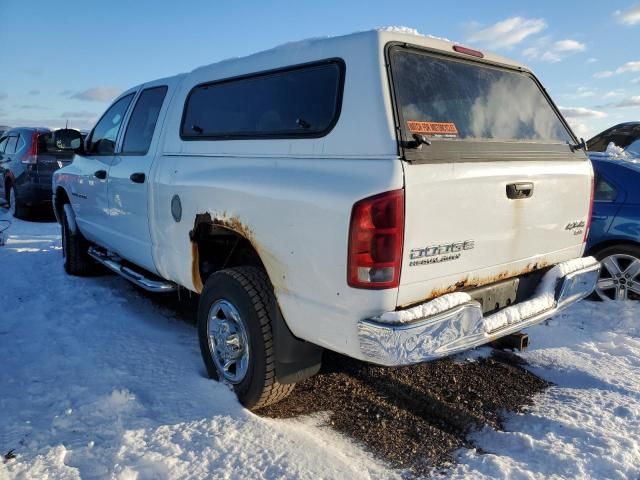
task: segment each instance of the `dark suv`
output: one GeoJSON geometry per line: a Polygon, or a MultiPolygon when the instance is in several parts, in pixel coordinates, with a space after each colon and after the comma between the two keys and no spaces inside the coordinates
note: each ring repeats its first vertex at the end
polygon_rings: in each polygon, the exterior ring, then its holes
{"type": "Polygon", "coordinates": [[[51,205],[52,192],[51,187],[52,173],[72,161],[75,150],[79,148],[82,142],[81,132],[71,129],[52,130],[45,128],[12,128],[1,135],[0,140],[0,205],[3,200],[14,217],[23,218],[27,216],[31,207],[51,205]]]}

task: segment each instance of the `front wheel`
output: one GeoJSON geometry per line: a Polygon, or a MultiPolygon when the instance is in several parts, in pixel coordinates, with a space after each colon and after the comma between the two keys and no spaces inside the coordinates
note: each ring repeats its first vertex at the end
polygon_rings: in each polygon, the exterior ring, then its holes
{"type": "Polygon", "coordinates": [[[278,308],[271,284],[263,271],[254,267],[239,267],[222,270],[213,274],[207,279],[199,302],[198,315],[198,333],[201,352],[208,373],[211,378],[231,384],[241,403],[250,409],[255,410],[277,402],[289,395],[294,388],[294,384],[280,384],[276,378],[275,353],[272,329],[272,322],[276,317],[278,308]]]}
{"type": "Polygon", "coordinates": [[[596,292],[600,299],[606,301],[614,300],[618,301],[635,300],[640,300],[640,247],[633,245],[619,245],[606,248],[594,255],[602,264],[600,277],[597,283],[596,292]]]}
{"type": "Polygon", "coordinates": [[[87,276],[93,274],[95,271],[96,264],[88,254],[89,243],[79,231],[73,232],[71,230],[68,216],[66,211],[63,208],[61,218],[62,250],[64,261],[64,268],[67,274],[77,276],[87,276]]]}

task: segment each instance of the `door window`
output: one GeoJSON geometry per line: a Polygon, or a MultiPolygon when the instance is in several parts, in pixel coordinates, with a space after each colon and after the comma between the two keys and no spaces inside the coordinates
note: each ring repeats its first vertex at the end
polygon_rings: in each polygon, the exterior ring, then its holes
{"type": "Polygon", "coordinates": [[[137,101],[128,124],[123,144],[122,151],[123,154],[136,154],[143,155],[147,153],[154,133],[159,113],[161,109],[167,90],[167,86],[161,86],[143,90],[137,101]]]}
{"type": "Polygon", "coordinates": [[[5,149],[8,141],[8,137],[6,137],[1,140],[0,141],[0,154],[5,152],[5,149]]]}
{"type": "Polygon", "coordinates": [[[5,152],[7,154],[11,154],[15,153],[18,139],[18,137],[14,136],[10,137],[9,137],[5,152]]]}
{"type": "Polygon", "coordinates": [[[106,112],[99,121],[95,127],[92,134],[88,153],[95,155],[114,155],[117,136],[125,114],[134,94],[132,93],[116,101],[106,112]]]}

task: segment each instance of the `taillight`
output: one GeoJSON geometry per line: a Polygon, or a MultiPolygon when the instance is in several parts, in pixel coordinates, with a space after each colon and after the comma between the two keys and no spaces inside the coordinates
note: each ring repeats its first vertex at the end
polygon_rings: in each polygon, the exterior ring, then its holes
{"type": "Polygon", "coordinates": [[[457,45],[453,45],[453,50],[459,53],[470,55],[476,57],[481,58],[485,57],[483,53],[479,51],[465,47],[457,45]]]}
{"type": "Polygon", "coordinates": [[[38,146],[38,133],[34,131],[32,135],[31,144],[29,150],[25,155],[21,161],[25,164],[37,164],[38,146]]]}
{"type": "Polygon", "coordinates": [[[595,189],[595,179],[592,174],[591,181],[591,193],[590,197],[589,210],[584,233],[583,243],[585,243],[587,240],[591,224],[593,209],[595,189]]]}
{"type": "Polygon", "coordinates": [[[404,220],[404,190],[400,189],[373,196],[359,201],[353,207],[351,216],[349,236],[347,281],[349,285],[356,288],[377,289],[393,288],[399,285],[403,246],[404,220]]]}

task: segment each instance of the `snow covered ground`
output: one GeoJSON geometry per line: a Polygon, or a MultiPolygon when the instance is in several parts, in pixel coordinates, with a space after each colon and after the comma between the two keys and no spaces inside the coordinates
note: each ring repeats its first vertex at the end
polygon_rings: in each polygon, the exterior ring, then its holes
{"type": "MultiPolygon", "coordinates": [[[[87,478],[148,479],[177,478],[386,478],[399,476],[349,440],[322,426],[322,419],[279,420],[263,419],[243,409],[226,387],[205,378],[193,325],[176,319],[176,313],[148,299],[119,277],[74,278],[66,276],[62,268],[58,225],[54,223],[13,222],[8,243],[0,249],[0,455],[14,448],[17,458],[0,465],[0,478],[87,478]]],[[[458,452],[459,463],[445,474],[455,478],[640,478],[640,305],[618,305],[584,302],[546,324],[530,329],[532,349],[524,354],[535,373],[556,383],[524,414],[509,414],[505,431],[483,430],[472,435],[479,449],[458,452]]]]}

